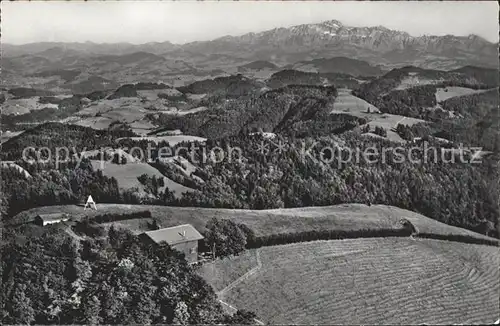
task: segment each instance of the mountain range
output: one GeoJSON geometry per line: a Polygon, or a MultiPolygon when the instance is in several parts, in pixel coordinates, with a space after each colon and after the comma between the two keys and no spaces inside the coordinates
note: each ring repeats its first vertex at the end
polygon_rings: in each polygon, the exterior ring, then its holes
{"type": "Polygon", "coordinates": [[[3,44],[3,55],[7,57],[29,54],[36,54],[42,57],[77,55],[121,55],[139,52],[146,52],[172,59],[181,59],[192,63],[203,62],[207,63],[223,54],[228,58],[238,59],[248,62],[258,60],[267,60],[279,65],[291,64],[300,61],[343,56],[367,61],[371,63],[392,68],[410,64],[424,68],[445,69],[454,69],[467,65],[473,65],[494,68],[498,67],[498,45],[490,42],[476,35],[462,36],[447,35],[443,36],[412,36],[405,32],[391,30],[382,26],[368,27],[348,27],[335,19],[316,24],[306,24],[285,28],[277,28],[257,33],[249,33],[239,36],[225,36],[209,41],[193,42],[181,45],[168,42],[158,42],[136,45],[127,43],[105,44],[98,44],[90,42],[80,43],[58,43],[46,42],[21,45],[3,44]]]}

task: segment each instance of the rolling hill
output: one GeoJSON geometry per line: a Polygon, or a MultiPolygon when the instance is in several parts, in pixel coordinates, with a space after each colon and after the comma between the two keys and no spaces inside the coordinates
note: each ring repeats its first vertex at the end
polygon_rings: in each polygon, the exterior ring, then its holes
{"type": "Polygon", "coordinates": [[[322,73],[335,73],[348,74],[354,76],[379,76],[383,74],[383,72],[379,67],[375,67],[364,61],[354,59],[345,57],[335,57],[331,58],[322,58],[305,61],[301,61],[287,66],[285,68],[322,73]]]}
{"type": "MultiPolygon", "coordinates": [[[[1,167],[0,211],[5,238],[0,238],[4,258],[2,273],[6,324],[112,324],[129,323],[212,324],[333,324],[394,325],[417,324],[490,324],[500,317],[500,261],[499,188],[500,133],[498,45],[477,36],[415,36],[381,26],[355,27],[333,20],[181,44],[166,42],[108,44],[45,42],[20,45],[2,44],[1,117],[1,167]],[[142,242],[143,232],[188,224],[204,235],[190,252],[195,261],[168,247],[142,242]],[[69,218],[51,225],[33,223],[45,214],[65,214],[69,218]],[[96,209],[86,209],[82,203],[90,194],[97,202],[96,209]],[[223,310],[239,312],[230,318],[222,315],[223,310]]],[[[126,14],[133,24],[141,17],[126,14]]],[[[178,232],[187,241],[187,232],[178,232]]]]}
{"type": "Polygon", "coordinates": [[[382,112],[429,120],[439,120],[453,118],[453,113],[443,109],[438,101],[458,96],[472,94],[484,90],[491,90],[498,87],[498,80],[491,78],[491,74],[497,71],[490,69],[476,69],[470,68],[460,72],[425,69],[413,66],[409,66],[398,69],[394,69],[380,77],[360,85],[358,89],[354,89],[354,94],[379,108],[382,112]]]}
{"type": "Polygon", "coordinates": [[[278,66],[271,62],[262,60],[254,61],[244,65],[238,66],[238,70],[242,71],[253,70],[258,70],[269,69],[273,70],[278,68],[278,66]]]}
{"type": "Polygon", "coordinates": [[[178,88],[178,90],[184,93],[200,94],[211,93],[219,91],[224,91],[227,95],[235,97],[245,95],[263,87],[265,85],[239,74],[235,76],[221,77],[213,79],[207,79],[195,82],[191,84],[178,88]]]}
{"type": "Polygon", "coordinates": [[[279,324],[408,324],[489,324],[497,320],[500,312],[498,301],[500,287],[498,266],[500,262],[497,247],[457,243],[437,240],[402,238],[377,238],[318,241],[260,248],[252,250],[238,257],[221,260],[203,266],[199,273],[218,290],[219,300],[240,309],[249,309],[255,311],[259,319],[266,323],[279,324]]]}
{"type": "Polygon", "coordinates": [[[333,85],[338,88],[343,88],[356,89],[363,83],[367,81],[360,79],[348,74],[331,72],[327,73],[322,73],[309,71],[305,71],[298,69],[300,70],[290,69],[285,69],[274,73],[266,79],[266,84],[272,88],[278,88],[290,85],[333,85]]]}
{"type": "MultiPolygon", "coordinates": [[[[498,317],[499,269],[498,247],[421,238],[410,237],[365,238],[304,242],[247,250],[239,256],[208,262],[199,268],[198,273],[214,287],[219,299],[225,305],[255,311],[259,320],[268,323],[324,324],[328,323],[343,324],[349,323],[364,324],[466,324],[491,323],[498,317]]],[[[97,211],[84,209],[80,206],[52,206],[35,208],[18,214],[12,222],[19,223],[30,221],[38,214],[61,212],[79,218],[111,213],[129,213],[149,210],[163,228],[189,222],[202,232],[207,221],[213,217],[230,219],[249,226],[257,237],[293,232],[302,232],[316,230],[337,230],[349,231],[362,230],[401,229],[400,219],[404,218],[411,222],[420,233],[431,233],[435,235],[465,235],[480,239],[491,239],[467,230],[449,226],[413,212],[389,206],[350,204],[325,207],[313,207],[254,211],[243,210],[190,208],[158,206],[102,204],[97,203],[97,211]]],[[[104,224],[130,229],[136,234],[149,230],[150,219],[132,219],[104,224]]]]}
{"type": "Polygon", "coordinates": [[[181,45],[168,42],[155,42],[137,45],[126,43],[113,44],[44,42],[21,45],[3,44],[3,66],[8,72],[9,81],[17,80],[16,74],[35,73],[50,69],[81,69],[108,79],[121,82],[128,82],[139,79],[150,81],[175,74],[171,79],[185,79],[192,81],[198,75],[215,77],[215,67],[219,70],[229,68],[252,69],[266,67],[272,69],[275,64],[279,65],[310,66],[330,72],[339,72],[357,75],[377,75],[381,72],[375,67],[370,68],[364,64],[356,63],[353,59],[362,60],[378,65],[389,67],[400,67],[410,64],[425,68],[452,70],[471,65],[498,69],[498,46],[476,35],[462,36],[424,36],[414,37],[405,32],[393,30],[380,26],[362,27],[347,26],[336,20],[331,20],[320,23],[301,25],[236,36],[226,36],[209,41],[193,42],[181,45]],[[341,58],[323,59],[331,57],[332,53],[341,58]],[[245,67],[245,62],[253,61],[249,67],[245,67]],[[124,70],[120,64],[126,65],[124,70]]]}
{"type": "MultiPolygon", "coordinates": [[[[178,207],[147,205],[102,204],[97,203],[97,211],[83,210],[83,208],[75,205],[38,207],[21,212],[12,219],[12,223],[25,223],[33,220],[37,214],[46,214],[58,212],[66,213],[78,218],[108,213],[120,213],[150,210],[153,218],[158,219],[162,226],[166,227],[189,223],[196,227],[199,231],[204,231],[206,223],[214,217],[219,218],[231,219],[236,222],[245,224],[254,231],[257,237],[262,237],[279,234],[326,230],[337,231],[388,230],[402,230],[400,220],[404,218],[411,222],[420,233],[441,236],[460,236],[495,241],[496,240],[475,232],[445,224],[411,211],[385,205],[342,204],[333,206],[259,210],[219,209],[192,207],[178,207]]],[[[148,219],[131,220],[117,222],[118,225],[125,227],[136,233],[146,231],[148,219]]]]}

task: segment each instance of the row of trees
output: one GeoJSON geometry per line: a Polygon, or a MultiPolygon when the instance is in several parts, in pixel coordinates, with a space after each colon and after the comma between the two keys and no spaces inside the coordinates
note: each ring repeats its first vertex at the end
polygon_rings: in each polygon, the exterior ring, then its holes
{"type": "Polygon", "coordinates": [[[158,196],[160,192],[160,188],[164,187],[165,186],[165,182],[164,177],[158,177],[154,174],[152,177],[147,174],[142,174],[142,175],[138,177],[138,181],[145,187],[146,192],[147,192],[154,195],[154,196],[158,196]]]}
{"type": "Polygon", "coordinates": [[[229,219],[221,219],[213,218],[207,223],[204,235],[203,246],[199,249],[214,252],[216,257],[225,257],[239,254],[252,244],[254,243],[256,238],[254,232],[244,224],[239,224],[229,219]]]}
{"type": "MultiPolygon", "coordinates": [[[[375,126],[374,130],[374,134],[384,137],[388,136],[387,135],[387,132],[385,128],[379,126],[375,126]]],[[[371,130],[371,128],[369,124],[367,124],[362,128],[362,132],[365,133],[369,133],[371,130]]]]}

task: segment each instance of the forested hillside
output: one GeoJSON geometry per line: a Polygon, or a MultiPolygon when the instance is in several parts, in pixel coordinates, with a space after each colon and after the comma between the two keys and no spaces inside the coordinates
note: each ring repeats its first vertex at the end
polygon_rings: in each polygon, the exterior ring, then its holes
{"type": "MultiPolygon", "coordinates": [[[[389,152],[384,163],[380,155],[385,147],[390,147],[391,143],[382,139],[360,137],[354,133],[348,133],[338,137],[330,137],[283,140],[286,150],[280,152],[277,146],[280,140],[267,141],[257,137],[231,138],[217,144],[223,148],[228,144],[242,148],[245,162],[207,164],[198,173],[207,180],[199,192],[187,194],[180,200],[181,205],[190,206],[261,209],[268,208],[318,206],[352,202],[386,204],[416,211],[442,222],[457,226],[473,229],[482,221],[486,219],[497,225],[499,212],[498,199],[500,194],[498,182],[497,155],[483,159],[481,164],[460,163],[457,155],[455,163],[451,163],[452,153],[442,156],[440,146],[436,144],[438,151],[425,154],[423,149],[414,152],[413,162],[401,159],[396,152],[389,152]],[[377,148],[379,155],[374,157],[375,162],[370,162],[370,158],[348,159],[349,149],[353,157],[357,147],[361,153],[368,147],[377,148]],[[263,154],[257,150],[261,140],[269,145],[269,153],[263,154]],[[308,152],[311,147],[310,156],[304,153],[304,147],[308,152]],[[328,151],[320,152],[326,148],[331,148],[333,152],[328,151]],[[428,156],[424,162],[424,155],[428,156]]],[[[401,153],[408,154],[411,145],[406,145],[401,153]]]]}
{"type": "MultiPolygon", "coordinates": [[[[183,175],[173,167],[157,165],[168,177],[196,190],[176,199],[170,191],[158,192],[151,179],[143,179],[151,193],[148,203],[190,206],[264,209],[278,207],[300,207],[354,202],[388,204],[416,211],[443,222],[472,229],[486,220],[496,223],[498,186],[494,182],[498,172],[495,168],[498,152],[484,159],[482,164],[452,163],[445,162],[455,155],[448,151],[447,157],[441,156],[445,149],[461,143],[465,146],[483,146],[484,150],[498,151],[499,132],[494,128],[499,115],[495,115],[496,90],[451,98],[439,104],[448,111],[457,113],[462,118],[430,119],[430,123],[414,125],[408,129],[401,127],[396,130],[407,140],[417,137],[437,136],[452,142],[447,145],[436,143],[437,152],[422,165],[409,162],[342,162],[338,155],[349,150],[361,152],[372,145],[381,150],[395,144],[383,139],[367,138],[360,135],[356,127],[365,124],[370,117],[362,118],[347,114],[329,114],[338,90],[332,86],[290,85],[278,89],[252,93],[234,99],[223,91],[200,100],[211,109],[184,115],[161,114],[148,115],[149,119],[162,127],[154,132],[178,129],[185,134],[208,138],[206,151],[216,146],[227,146],[243,148],[244,161],[196,164],[192,175],[183,175]],[[326,162],[299,156],[308,145],[317,143],[313,156],[326,155],[326,162]],[[269,141],[251,133],[264,131],[276,134],[278,138],[269,141]],[[269,153],[262,154],[256,151],[262,141],[268,142],[269,153]],[[335,149],[333,153],[319,151],[325,146],[335,149]],[[273,152],[279,143],[283,144],[280,153],[273,152]],[[462,109],[464,105],[471,105],[469,110],[462,109]],[[454,189],[468,190],[458,192],[454,189]]],[[[45,201],[50,204],[73,203],[92,191],[101,202],[139,202],[133,194],[123,194],[116,190],[116,182],[93,171],[85,164],[60,171],[37,171],[24,162],[18,163],[34,174],[32,179],[26,180],[17,172],[9,171],[3,183],[9,195],[4,199],[7,211],[12,215],[24,207],[34,207],[45,201]],[[80,173],[85,173],[89,188],[85,193],[70,186],[73,178],[80,173]],[[23,197],[11,193],[30,194],[23,197]]],[[[74,153],[111,146],[140,147],[146,152],[149,140],[131,140],[132,132],[127,130],[99,131],[88,128],[49,123],[30,130],[5,143],[2,154],[5,160],[21,160],[23,147],[47,147],[54,151],[56,147],[66,146],[74,153]]],[[[423,116],[421,108],[436,105],[435,85],[425,85],[395,91],[374,100],[381,110],[408,116],[417,116],[429,119],[428,115],[423,116]]],[[[169,145],[166,141],[152,143],[153,147],[169,145]]],[[[409,143],[402,148],[407,153],[413,144],[409,143]]],[[[190,146],[182,143],[175,146],[190,146]]]]}
{"type": "Polygon", "coordinates": [[[2,250],[2,323],[7,324],[189,324],[249,323],[252,319],[238,320],[239,314],[233,318],[224,314],[212,288],[188,266],[182,255],[168,246],[152,247],[146,245],[135,236],[125,231],[112,228],[108,231],[95,225],[85,229],[88,235],[77,230],[66,232],[62,226],[37,227],[32,226],[21,235],[4,233],[2,250]]]}
{"type": "Polygon", "coordinates": [[[216,139],[243,134],[258,130],[269,131],[279,130],[285,133],[312,133],[331,132],[332,129],[341,128],[347,122],[355,122],[357,118],[339,118],[328,114],[327,104],[335,99],[337,92],[336,87],[330,86],[292,85],[278,89],[267,91],[261,94],[254,94],[234,99],[219,98],[210,103],[211,110],[203,111],[180,117],[165,114],[161,114],[156,118],[151,117],[154,122],[162,126],[165,130],[174,129],[179,129],[186,134],[195,135],[211,139],[216,139]],[[301,123],[323,123],[326,119],[335,127],[328,129],[304,128],[301,123]]]}
{"type": "Polygon", "coordinates": [[[66,11],[63,22],[47,8],[63,6],[53,0],[28,15],[18,15],[26,9],[13,1],[1,3],[7,19],[2,46],[0,93],[0,185],[1,325],[199,325],[332,324],[488,324],[499,315],[498,247],[500,243],[500,133],[498,39],[486,29],[496,25],[490,3],[474,4],[474,11],[441,1],[428,15],[421,1],[389,12],[372,3],[296,3],[285,1],[269,4],[266,17],[259,14],[261,7],[192,2],[193,11],[178,3],[113,3],[115,8],[89,18],[89,11],[66,11]],[[327,13],[340,17],[351,13],[352,27],[334,19],[319,21],[327,13]],[[375,16],[402,30],[366,25],[375,16]],[[430,34],[436,21],[442,25],[437,36],[430,34]]]}
{"type": "MultiPolygon", "coordinates": [[[[73,125],[57,123],[45,123],[28,130],[20,135],[11,139],[2,146],[2,160],[10,161],[11,160],[18,160],[23,158],[23,151],[27,148],[39,149],[45,147],[51,149],[51,154],[55,156],[55,149],[65,147],[73,154],[88,150],[107,147],[115,145],[115,139],[122,137],[131,137],[135,135],[133,132],[126,130],[106,131],[73,125]]],[[[27,158],[31,158],[35,159],[34,153],[27,151],[27,158]]]]}

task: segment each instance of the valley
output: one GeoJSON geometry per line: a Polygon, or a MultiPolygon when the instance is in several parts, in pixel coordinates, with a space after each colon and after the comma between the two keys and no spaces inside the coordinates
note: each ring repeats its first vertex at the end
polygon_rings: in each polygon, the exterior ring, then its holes
{"type": "Polygon", "coordinates": [[[415,35],[381,26],[347,25],[335,19],[177,44],[168,41],[144,43],[50,42],[2,44],[1,117],[1,183],[0,194],[3,309],[2,323],[9,324],[374,324],[488,324],[498,320],[500,223],[500,137],[498,45],[476,35],[415,35]]]}

